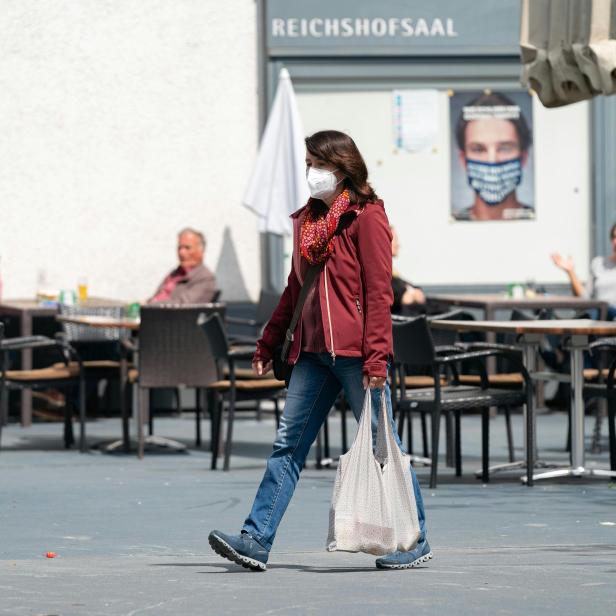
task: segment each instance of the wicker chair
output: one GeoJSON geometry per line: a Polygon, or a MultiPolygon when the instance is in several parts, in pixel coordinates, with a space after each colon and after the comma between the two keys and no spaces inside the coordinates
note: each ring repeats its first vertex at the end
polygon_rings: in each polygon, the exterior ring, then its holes
{"type": "Polygon", "coordinates": [[[482,479],[487,482],[489,478],[489,407],[497,407],[527,405],[531,417],[532,393],[532,384],[528,373],[522,364],[519,353],[504,349],[489,349],[471,352],[465,352],[454,348],[442,354],[437,353],[426,318],[422,316],[403,323],[394,323],[393,328],[395,367],[398,373],[399,393],[398,407],[400,413],[430,413],[432,421],[431,472],[430,487],[436,488],[441,415],[453,415],[455,420],[455,457],[456,475],[460,476],[462,471],[461,454],[461,413],[480,410],[482,417],[482,479]],[[496,389],[488,386],[487,375],[483,360],[491,356],[506,357],[518,365],[526,386],[521,390],[496,389]],[[480,367],[482,382],[480,387],[457,385],[442,387],[440,377],[443,368],[457,365],[466,361],[476,361],[480,367]],[[406,366],[423,366],[429,369],[434,380],[434,386],[424,389],[408,390],[405,385],[406,366]]]}
{"type": "MultiPolygon", "coordinates": [[[[250,360],[254,354],[254,347],[239,346],[230,347],[222,320],[219,314],[214,314],[208,317],[205,313],[199,316],[198,322],[208,339],[210,347],[216,362],[219,377],[217,381],[209,384],[209,388],[217,393],[227,400],[227,431],[225,447],[223,470],[229,470],[233,435],[233,426],[236,408],[236,402],[247,400],[253,401],[269,399],[274,399],[284,391],[285,383],[272,378],[237,379],[235,372],[236,362],[250,360]],[[228,367],[229,379],[223,379],[225,366],[228,367]]],[[[218,407],[217,417],[213,422],[216,432],[213,438],[212,469],[216,468],[218,453],[219,434],[222,421],[222,407],[218,407]]]]}
{"type": "MultiPolygon", "coordinates": [[[[183,445],[175,441],[155,437],[151,433],[149,439],[145,438],[143,425],[150,412],[150,390],[161,388],[193,388],[197,389],[196,412],[196,447],[201,445],[201,411],[202,393],[218,376],[215,363],[206,337],[197,325],[197,317],[201,314],[225,313],[225,304],[177,305],[160,304],[141,307],[141,321],[139,333],[138,368],[129,372],[129,382],[138,386],[138,455],[143,458],[146,440],[155,444],[184,449],[183,445]]],[[[208,410],[212,413],[212,401],[208,399],[208,410]]]]}
{"type": "Polygon", "coordinates": [[[54,340],[44,336],[33,336],[4,339],[4,326],[0,322],[0,440],[3,425],[8,421],[8,391],[28,389],[36,390],[54,388],[67,389],[64,423],[64,444],[67,449],[74,443],[72,424],[72,392],[77,388],[80,426],[80,449],[82,453],[86,451],[85,428],[85,389],[81,360],[71,345],[61,336],[54,340]],[[28,370],[9,370],[9,353],[44,348],[54,348],[63,362],[48,367],[28,370]]]}
{"type": "MultiPolygon", "coordinates": [[[[61,321],[62,330],[70,344],[75,348],[82,358],[82,365],[84,370],[86,382],[117,382],[120,389],[120,411],[124,424],[128,421],[124,389],[127,370],[131,368],[125,351],[126,347],[125,343],[130,337],[130,332],[122,328],[97,328],[61,321]]],[[[93,316],[110,317],[118,319],[124,317],[124,308],[120,306],[101,306],[59,305],[59,316],[93,316]]],[[[106,387],[106,403],[108,412],[110,403],[109,387],[106,387]]],[[[125,424],[124,429],[125,433],[127,429],[125,424]]]]}

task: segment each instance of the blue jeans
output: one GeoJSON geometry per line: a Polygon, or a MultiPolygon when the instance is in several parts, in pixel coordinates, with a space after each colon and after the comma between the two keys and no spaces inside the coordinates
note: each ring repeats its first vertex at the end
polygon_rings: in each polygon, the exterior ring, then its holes
{"type": "MultiPolygon", "coordinates": [[[[341,389],[358,422],[361,415],[365,393],[362,381],[363,360],[359,358],[337,357],[334,364],[328,353],[310,353],[302,352],[292,374],[283,414],[273,447],[273,451],[267,462],[266,471],[257,492],[252,509],[242,528],[249,533],[266,549],[270,550],[280,522],[291,499],[310,448],[316,437],[341,389]]],[[[425,535],[425,517],[422,496],[416,476],[411,465],[411,473],[420,527],[420,541],[425,535]]],[[[372,392],[373,411],[372,422],[373,439],[375,438],[382,390],[375,388],[372,392]]],[[[396,442],[402,448],[393,419],[389,385],[386,384],[385,393],[388,415],[393,426],[396,442]]]]}
{"type": "MultiPolygon", "coordinates": [[[[616,320],[616,305],[608,304],[606,318],[608,321],[612,321],[616,320]]],[[[591,309],[587,311],[591,319],[598,320],[600,317],[600,313],[599,309],[591,309]]]]}

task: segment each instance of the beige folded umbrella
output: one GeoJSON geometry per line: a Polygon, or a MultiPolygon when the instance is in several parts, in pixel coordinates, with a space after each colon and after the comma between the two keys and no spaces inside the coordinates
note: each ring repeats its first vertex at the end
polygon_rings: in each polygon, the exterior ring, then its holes
{"type": "Polygon", "coordinates": [[[605,0],[578,0],[579,9],[576,13],[575,17],[576,21],[575,26],[572,32],[572,42],[571,47],[577,64],[581,73],[586,77],[589,89],[595,94],[602,94],[602,89],[601,78],[598,65],[596,64],[594,55],[590,49],[589,45],[591,38],[591,32],[592,16],[598,17],[599,13],[597,10],[593,10],[593,5],[601,4],[605,5],[605,0]]]}
{"type": "Polygon", "coordinates": [[[522,0],[522,15],[520,44],[523,65],[522,83],[536,91],[544,107],[554,107],[569,104],[590,98],[598,94],[616,94],[616,0],[522,0]]]}
{"type": "Polygon", "coordinates": [[[591,25],[588,48],[593,61],[598,68],[601,92],[606,95],[616,93],[616,0],[593,0],[592,5],[591,25]]]}
{"type": "Polygon", "coordinates": [[[522,0],[521,39],[520,43],[523,66],[521,79],[524,86],[534,89],[544,106],[554,106],[558,101],[552,84],[551,69],[548,59],[547,51],[549,40],[550,6],[550,0],[522,0]]]}
{"type": "Polygon", "coordinates": [[[571,47],[572,41],[572,35],[577,25],[577,16],[580,4],[578,0],[552,0],[550,4],[548,58],[552,71],[551,75],[553,88],[557,99],[554,106],[572,103],[591,98],[593,94],[589,88],[587,82],[576,61],[571,47]]]}

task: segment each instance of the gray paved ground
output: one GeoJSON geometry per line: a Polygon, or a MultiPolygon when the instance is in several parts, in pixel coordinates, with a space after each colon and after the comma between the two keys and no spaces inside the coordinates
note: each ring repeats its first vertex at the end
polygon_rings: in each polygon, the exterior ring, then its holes
{"type": "MultiPolygon", "coordinates": [[[[373,556],[325,552],[324,546],[334,470],[307,469],[284,520],[266,573],[250,573],[217,557],[206,544],[209,529],[238,530],[250,506],[273,435],[273,422],[246,418],[238,422],[236,452],[231,473],[209,471],[209,453],[192,449],[187,455],[153,454],[140,463],[133,456],[68,453],[59,448],[61,425],[39,424],[26,430],[13,425],[4,431],[0,463],[0,615],[71,615],[316,614],[541,614],[614,614],[616,607],[616,487],[602,480],[578,480],[544,483],[530,490],[502,476],[485,486],[469,476],[479,461],[478,418],[463,420],[465,477],[457,479],[444,469],[440,487],[433,492],[425,486],[426,469],[418,469],[424,490],[434,560],[419,570],[383,572],[375,569],[373,556]],[[59,555],[53,560],[43,556],[51,549],[59,555]]],[[[565,429],[562,414],[540,416],[539,439],[544,457],[566,459],[562,451],[565,429]]],[[[190,441],[194,422],[189,417],[158,420],[157,433],[190,441]]],[[[119,421],[112,419],[88,423],[90,441],[117,434],[119,421]]],[[[505,453],[501,418],[493,419],[492,457],[503,460],[505,453]]],[[[521,420],[516,417],[516,439],[521,442],[521,420]]],[[[591,457],[603,465],[608,454],[591,457]]],[[[332,441],[338,443],[334,420],[332,441]]]]}

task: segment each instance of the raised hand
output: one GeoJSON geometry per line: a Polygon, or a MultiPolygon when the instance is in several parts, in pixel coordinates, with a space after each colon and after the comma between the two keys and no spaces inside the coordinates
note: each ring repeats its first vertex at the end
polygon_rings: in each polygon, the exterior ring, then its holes
{"type": "Polygon", "coordinates": [[[574,264],[573,260],[571,256],[565,258],[558,252],[551,254],[551,258],[554,264],[559,268],[568,273],[574,272],[574,264]]]}

